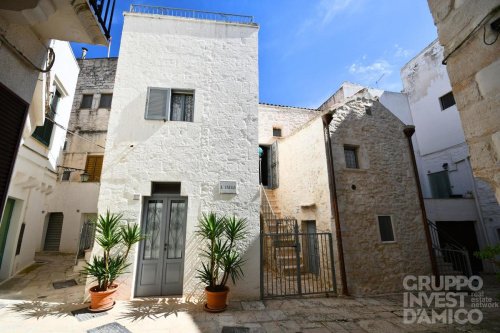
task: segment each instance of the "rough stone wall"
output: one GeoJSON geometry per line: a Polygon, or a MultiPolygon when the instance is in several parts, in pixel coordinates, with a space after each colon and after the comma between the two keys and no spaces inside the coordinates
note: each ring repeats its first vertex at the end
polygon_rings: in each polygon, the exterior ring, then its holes
{"type": "MultiPolygon", "coordinates": [[[[83,139],[75,135],[68,134],[66,148],[64,156],[64,166],[80,169],[85,169],[87,155],[91,154],[102,155],[104,150],[110,113],[111,109],[105,108],[99,108],[100,94],[113,92],[118,58],[97,58],[95,59],[79,59],[78,62],[81,69],[79,75],[68,129],[83,137],[83,139]],[[93,98],[92,107],[88,109],[81,109],[80,106],[84,94],[93,94],[93,98]]],[[[80,177],[80,172],[71,172],[70,181],[79,181],[80,177]]]]}
{"type": "Polygon", "coordinates": [[[475,176],[488,182],[495,188],[497,201],[500,201],[500,121],[500,89],[498,89],[498,77],[500,77],[500,41],[487,46],[483,38],[483,29],[486,29],[486,42],[488,43],[495,39],[497,33],[491,29],[490,24],[500,16],[500,1],[476,1],[427,0],[438,30],[439,41],[445,50],[444,54],[447,59],[447,68],[463,127],[466,139],[470,149],[472,167],[475,176]],[[480,29],[474,30],[478,25],[480,29]]]}
{"type": "Polygon", "coordinates": [[[346,266],[348,289],[353,294],[374,294],[400,291],[402,287],[402,278],[407,274],[429,274],[431,269],[417,193],[417,189],[411,162],[408,143],[403,131],[404,125],[388,110],[363,90],[334,111],[330,129],[339,207],[346,266]],[[377,215],[391,215],[394,227],[395,243],[381,243],[379,235],[377,215]],[[358,147],[359,169],[346,169],[344,154],[344,145],[352,145],[358,147]],[[372,115],[366,115],[365,106],[371,106],[372,115]]]}
{"type": "Polygon", "coordinates": [[[500,234],[498,230],[500,229],[500,207],[497,202],[492,188],[488,183],[479,179],[476,179],[476,188],[478,196],[478,200],[482,215],[485,228],[486,228],[486,233],[490,244],[500,244],[500,234]]]}
{"type": "Polygon", "coordinates": [[[286,137],[293,133],[298,128],[314,117],[319,113],[316,110],[292,107],[264,104],[260,103],[259,106],[259,144],[272,144],[276,139],[273,135],[273,128],[280,128],[282,131],[282,137],[286,137]]]}
{"type": "MultiPolygon", "coordinates": [[[[141,198],[151,195],[151,182],[181,182],[181,195],[188,197],[188,204],[184,277],[184,296],[198,298],[204,291],[196,277],[196,269],[200,267],[199,243],[194,234],[201,213],[212,211],[247,218],[250,232],[242,248],[247,260],[244,270],[245,278],[231,288],[232,298],[259,298],[259,231],[258,120],[258,26],[204,21],[163,16],[126,13],[114,91],[114,97],[109,124],[99,201],[99,212],[109,210],[122,213],[127,221],[141,223],[142,200],[134,200],[134,194],[140,194],[141,198]],[[147,91],[148,87],[195,89],[194,122],[179,122],[144,119],[147,91]],[[236,195],[219,194],[219,180],[236,180],[238,190],[236,195]]],[[[137,246],[131,256],[131,272],[122,278],[121,298],[129,298],[134,292],[137,246]]]]}
{"type": "Polygon", "coordinates": [[[322,118],[318,115],[315,119],[310,121],[294,134],[278,141],[279,171],[279,187],[274,191],[283,215],[297,218],[300,227],[302,220],[315,220],[318,232],[331,232],[331,209],[324,136],[322,118]]]}

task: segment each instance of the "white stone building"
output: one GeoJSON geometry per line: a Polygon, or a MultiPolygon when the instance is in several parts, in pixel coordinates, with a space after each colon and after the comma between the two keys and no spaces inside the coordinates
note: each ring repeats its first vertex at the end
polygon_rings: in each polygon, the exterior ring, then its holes
{"type": "MultiPolygon", "coordinates": [[[[0,112],[5,127],[2,134],[4,145],[3,157],[0,161],[0,216],[3,211],[16,157],[22,136],[29,136],[37,127],[44,124],[46,106],[47,84],[40,85],[38,80],[47,81],[44,75],[40,73],[49,68],[59,56],[51,46],[51,39],[103,45],[107,45],[108,41],[115,0],[106,0],[98,2],[83,0],[68,1],[28,0],[0,1],[0,112]]],[[[61,57],[65,57],[64,52],[61,57]]]]}
{"type": "Polygon", "coordinates": [[[147,7],[135,6],[133,12],[125,13],[125,17],[108,131],[98,207],[100,214],[108,210],[122,213],[127,221],[141,224],[146,235],[159,234],[159,238],[149,237],[138,246],[131,257],[131,271],[121,279],[120,297],[143,296],[182,295],[187,297],[203,293],[203,288],[195,277],[200,261],[198,243],[194,233],[201,213],[215,211],[222,214],[235,215],[248,220],[250,233],[243,248],[246,260],[244,279],[231,288],[233,298],[257,298],[259,294],[259,246],[258,127],[258,26],[245,17],[226,16],[224,20],[187,18],[165,15],[153,15],[137,12],[147,7]],[[220,181],[233,181],[236,185],[236,194],[222,194],[219,189],[220,181]],[[164,237],[175,238],[164,251],[164,237]],[[161,213],[161,222],[153,220],[154,213],[161,213]]]}
{"type": "Polygon", "coordinates": [[[52,234],[57,233],[61,225],[60,215],[56,214],[51,216],[49,208],[51,204],[50,195],[55,190],[58,180],[58,166],[62,159],[61,154],[64,146],[66,135],[66,128],[69,120],[79,68],[68,42],[52,41],[48,44],[57,54],[57,58],[50,72],[44,80],[38,81],[31,103],[32,108],[40,107],[43,111],[44,102],[39,91],[49,91],[49,115],[44,121],[43,126],[39,126],[32,130],[29,122],[25,125],[7,196],[5,209],[0,226],[0,281],[8,278],[21,270],[34,263],[34,256],[36,251],[64,251],[68,249],[63,243],[59,249],[59,239],[51,238],[52,234]]]}
{"type": "Polygon", "coordinates": [[[465,139],[464,133],[445,65],[443,65],[443,49],[436,39],[401,69],[401,76],[410,106],[412,119],[416,128],[416,139],[415,152],[419,166],[419,174],[428,218],[436,223],[439,230],[448,234],[468,249],[470,255],[473,272],[483,271],[483,264],[488,271],[493,268],[473,257],[473,252],[488,245],[500,243],[500,207],[495,199],[495,190],[487,182],[473,176],[470,160],[469,147],[465,139]]]}

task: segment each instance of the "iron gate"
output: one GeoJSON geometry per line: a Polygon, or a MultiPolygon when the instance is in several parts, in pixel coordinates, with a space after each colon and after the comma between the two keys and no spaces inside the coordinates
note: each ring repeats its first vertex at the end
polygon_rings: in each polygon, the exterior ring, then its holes
{"type": "Polygon", "coordinates": [[[332,237],[331,233],[309,233],[299,232],[297,221],[289,219],[273,219],[261,232],[261,299],[286,296],[296,296],[310,294],[336,293],[335,274],[334,270],[332,237]]]}

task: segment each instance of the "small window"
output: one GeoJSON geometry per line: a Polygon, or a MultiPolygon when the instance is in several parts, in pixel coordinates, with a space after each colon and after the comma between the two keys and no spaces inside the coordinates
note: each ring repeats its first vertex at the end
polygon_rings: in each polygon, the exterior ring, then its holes
{"type": "Polygon", "coordinates": [[[19,255],[21,251],[21,248],[26,224],[24,223],[22,223],[19,235],[17,244],[16,249],[15,255],[19,255]]]}
{"type": "Polygon", "coordinates": [[[273,126],[273,137],[280,137],[282,136],[282,132],[281,128],[274,128],[273,126]]]}
{"type": "Polygon", "coordinates": [[[103,157],[104,156],[101,155],[97,156],[88,156],[87,159],[85,169],[85,171],[89,176],[88,182],[99,182],[101,174],[103,161],[103,157]]]}
{"type": "Polygon", "coordinates": [[[111,107],[112,98],[112,94],[101,94],[99,105],[99,108],[105,108],[110,109],[111,107]]]}
{"type": "Polygon", "coordinates": [[[186,121],[191,122],[193,121],[194,101],[194,94],[191,92],[184,92],[172,91],[171,99],[171,103],[170,120],[173,121],[186,121]]]}
{"type": "Polygon", "coordinates": [[[61,181],[69,181],[71,173],[71,171],[66,170],[64,171],[63,171],[61,179],[61,181]]]}
{"type": "Polygon", "coordinates": [[[450,90],[450,92],[439,98],[442,111],[456,104],[455,101],[454,97],[452,92],[450,90]]]}
{"type": "Polygon", "coordinates": [[[348,146],[344,146],[344,151],[346,166],[348,168],[357,169],[359,168],[357,154],[357,149],[356,147],[348,146]]]}
{"type": "Polygon", "coordinates": [[[54,120],[61,95],[61,93],[56,89],[51,101],[50,106],[49,112],[45,116],[44,126],[37,126],[34,131],[32,135],[35,139],[44,145],[48,147],[50,144],[54,124],[54,120]]]}
{"type": "Polygon", "coordinates": [[[378,224],[379,228],[380,238],[382,242],[394,242],[395,240],[391,216],[378,216],[378,224]]]}
{"type": "Polygon", "coordinates": [[[448,172],[447,170],[444,171],[428,174],[429,183],[431,188],[432,198],[450,198],[452,193],[451,188],[448,172]]]}
{"type": "Polygon", "coordinates": [[[89,109],[92,107],[93,95],[91,94],[84,94],[81,101],[80,108],[81,109],[89,109]]]}
{"type": "Polygon", "coordinates": [[[365,113],[368,115],[372,115],[372,108],[368,106],[366,106],[365,109],[365,113]]]}

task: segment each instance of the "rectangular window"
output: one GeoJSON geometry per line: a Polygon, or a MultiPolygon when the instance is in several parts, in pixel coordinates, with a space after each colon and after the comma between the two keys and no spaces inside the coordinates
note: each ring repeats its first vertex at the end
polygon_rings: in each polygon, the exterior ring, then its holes
{"type": "Polygon", "coordinates": [[[378,224],[379,228],[380,238],[382,242],[394,242],[395,240],[393,229],[393,226],[391,216],[378,216],[378,224]]]}
{"type": "Polygon", "coordinates": [[[357,149],[356,147],[348,146],[344,146],[344,151],[346,166],[348,168],[357,169],[359,168],[357,154],[357,149]]]}
{"type": "Polygon", "coordinates": [[[50,104],[50,108],[49,112],[45,116],[44,126],[37,126],[34,131],[32,135],[34,138],[44,145],[48,147],[50,144],[54,123],[54,120],[58,104],[61,97],[61,93],[56,89],[56,90],[53,96],[50,104]]]}
{"type": "Polygon", "coordinates": [[[101,155],[97,155],[93,156],[87,156],[86,166],[85,167],[85,171],[89,176],[88,182],[99,182],[101,174],[103,161],[103,156],[101,155]]]}
{"type": "Polygon", "coordinates": [[[112,94],[101,94],[99,105],[99,108],[105,108],[110,109],[111,107],[112,98],[112,94]]]}
{"type": "Polygon", "coordinates": [[[274,128],[273,126],[273,137],[280,137],[282,136],[282,132],[281,128],[274,128]]]}
{"type": "Polygon", "coordinates": [[[165,88],[150,88],[148,90],[147,104],[146,108],[145,119],[152,120],[186,121],[191,122],[193,121],[194,106],[194,91],[189,91],[173,90],[165,88]]]}
{"type": "Polygon", "coordinates": [[[451,194],[451,187],[448,172],[447,170],[444,171],[428,174],[428,178],[430,183],[432,198],[450,198],[451,194]]]}
{"type": "Polygon", "coordinates": [[[66,170],[64,171],[63,171],[61,179],[61,181],[69,181],[71,173],[71,171],[66,170]]]}
{"type": "Polygon", "coordinates": [[[439,98],[442,111],[456,104],[455,101],[454,97],[452,92],[450,90],[450,92],[439,98]]]}
{"type": "Polygon", "coordinates": [[[171,102],[170,121],[185,121],[192,122],[193,120],[194,100],[194,96],[192,92],[184,92],[172,91],[171,98],[171,102]]]}
{"type": "Polygon", "coordinates": [[[26,224],[24,223],[22,223],[19,235],[17,244],[16,249],[15,255],[19,255],[21,251],[21,249],[24,233],[26,224]]]}
{"type": "Polygon", "coordinates": [[[88,109],[92,108],[93,96],[92,94],[84,94],[82,97],[81,103],[80,105],[80,109],[88,109]]]}

